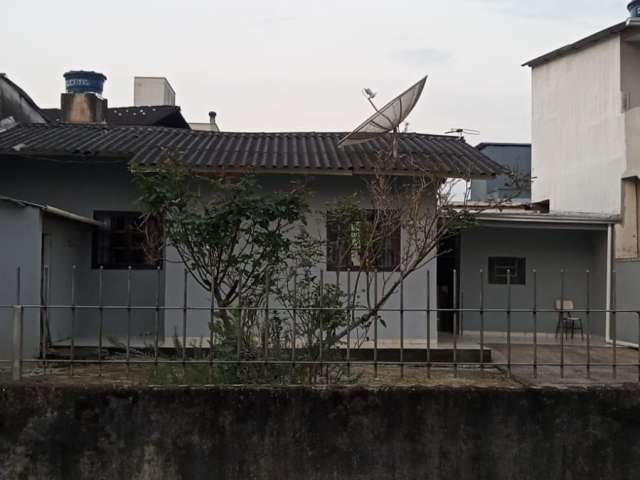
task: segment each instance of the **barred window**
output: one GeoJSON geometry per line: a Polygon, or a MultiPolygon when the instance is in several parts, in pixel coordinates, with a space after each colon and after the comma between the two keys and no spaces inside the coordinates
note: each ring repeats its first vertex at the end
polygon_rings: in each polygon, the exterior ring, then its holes
{"type": "Polygon", "coordinates": [[[399,267],[401,254],[401,226],[376,225],[376,211],[368,210],[364,221],[352,222],[330,212],[327,217],[326,231],[327,247],[327,270],[332,271],[362,270],[393,271],[399,267]]]}
{"type": "MultiPolygon", "coordinates": [[[[142,228],[142,218],[141,213],[128,211],[95,211],[94,219],[105,224],[104,228],[95,228],[93,233],[92,252],[92,267],[96,269],[102,267],[106,269],[126,269],[130,266],[134,269],[147,269],[156,268],[160,265],[159,261],[150,260],[145,247],[145,235],[142,228]]],[[[154,257],[159,258],[159,255],[154,257]]]]}
{"type": "Polygon", "coordinates": [[[507,285],[508,272],[510,275],[512,285],[526,285],[526,258],[506,257],[489,257],[489,283],[492,284],[507,285]]]}

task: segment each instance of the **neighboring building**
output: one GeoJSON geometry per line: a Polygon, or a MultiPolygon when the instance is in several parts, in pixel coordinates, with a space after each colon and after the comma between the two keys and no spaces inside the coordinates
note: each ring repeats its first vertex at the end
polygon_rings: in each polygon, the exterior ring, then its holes
{"type": "MultiPolygon", "coordinates": [[[[209,122],[189,122],[187,127],[184,126],[185,121],[180,112],[180,108],[176,106],[176,95],[175,91],[169,82],[165,77],[148,77],[136,76],[134,79],[134,103],[135,107],[129,107],[128,110],[136,112],[141,106],[148,114],[150,110],[168,112],[173,108],[180,117],[180,120],[174,120],[175,124],[170,125],[166,123],[153,123],[157,126],[168,126],[182,128],[190,128],[194,130],[219,132],[220,130],[216,122],[216,112],[209,112],[209,122]]],[[[115,125],[125,125],[117,118],[107,119],[108,123],[115,125]]],[[[129,119],[135,121],[142,120],[139,114],[137,118],[129,119]]],[[[140,123],[126,123],[131,125],[140,123]]]]}
{"type": "Polygon", "coordinates": [[[509,199],[516,203],[531,203],[531,187],[530,183],[531,173],[531,144],[513,143],[481,143],[475,147],[484,154],[516,176],[519,180],[516,186],[509,176],[504,174],[490,180],[472,180],[471,185],[471,201],[503,200],[509,199]]]}
{"type": "MultiPolygon", "coordinates": [[[[525,63],[532,69],[532,88],[533,110],[532,137],[533,145],[532,174],[535,179],[532,189],[532,202],[548,203],[551,212],[583,212],[621,217],[621,223],[609,235],[615,246],[615,283],[610,302],[620,308],[638,308],[640,296],[640,237],[638,233],[640,218],[640,21],[638,14],[639,2],[635,1],[628,6],[632,16],[625,21],[525,63]]],[[[635,314],[617,315],[617,338],[637,345],[639,333],[635,314]]],[[[612,335],[610,321],[607,334],[612,335]]]]}
{"type": "Polygon", "coordinates": [[[26,92],[8,78],[5,73],[0,73],[0,123],[0,129],[4,129],[3,124],[9,125],[11,121],[27,123],[47,123],[46,119],[37,105],[26,92]]]}
{"type": "MultiPolygon", "coordinates": [[[[147,106],[145,107],[123,107],[107,108],[104,117],[99,118],[99,123],[105,123],[112,126],[156,126],[176,128],[191,128],[183,116],[179,106],[147,106]]],[[[63,110],[55,108],[42,109],[42,113],[50,123],[63,123],[63,110]]]]}
{"type": "MultiPolygon", "coordinates": [[[[92,117],[91,121],[97,123],[105,123],[112,126],[156,126],[218,132],[220,130],[216,122],[216,112],[209,112],[209,122],[187,122],[182,113],[180,106],[175,105],[175,92],[165,77],[134,77],[134,100],[135,106],[117,107],[107,107],[106,100],[102,96],[102,83],[97,88],[94,80],[79,84],[77,80],[72,84],[67,80],[67,92],[61,95],[61,108],[50,108],[38,109],[38,114],[42,118],[42,122],[57,123],[74,122],[65,116],[65,100],[72,94],[82,93],[87,95],[96,94],[96,99],[90,98],[95,103],[103,103],[102,110],[92,117]]],[[[72,71],[64,75],[74,74],[86,76],[90,75],[102,77],[102,82],[107,79],[103,75],[96,72],[72,71]]],[[[80,123],[87,121],[85,116],[80,123]]],[[[23,117],[25,121],[30,117],[23,117]]]]}
{"type": "Polygon", "coordinates": [[[220,130],[216,122],[217,113],[212,111],[213,112],[209,112],[209,123],[197,123],[191,122],[189,124],[192,130],[206,131],[219,132],[220,130]]]}
{"type": "MultiPolygon", "coordinates": [[[[106,100],[102,95],[105,76],[97,72],[77,71],[65,72],[66,92],[61,95],[61,108],[54,108],[40,109],[41,113],[49,123],[104,123],[114,126],[155,126],[190,129],[189,125],[182,115],[180,107],[172,103],[149,104],[142,106],[109,108],[106,100]],[[87,108],[81,108],[71,103],[83,99],[87,108]],[[76,116],[80,113],[79,118],[72,118],[70,112],[74,111],[76,116]]],[[[144,93],[139,94],[145,99],[153,96],[143,88],[148,84],[143,81],[141,88],[144,93]]],[[[136,77],[136,92],[138,87],[138,81],[140,77],[136,77]]],[[[141,80],[159,80],[146,77],[141,80]]]]}
{"type": "Polygon", "coordinates": [[[136,76],[134,79],[134,107],[149,106],[176,106],[176,95],[174,89],[165,77],[148,77],[136,76]]]}

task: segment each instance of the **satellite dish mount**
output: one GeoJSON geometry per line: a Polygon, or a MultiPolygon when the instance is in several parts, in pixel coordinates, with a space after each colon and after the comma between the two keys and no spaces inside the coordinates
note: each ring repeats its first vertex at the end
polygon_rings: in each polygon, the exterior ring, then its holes
{"type": "Polygon", "coordinates": [[[398,154],[397,134],[400,126],[411,112],[417,103],[421,95],[427,80],[428,76],[425,76],[415,84],[378,110],[372,99],[377,95],[373,91],[367,88],[363,89],[363,93],[376,112],[350,133],[338,142],[338,147],[342,148],[346,146],[359,144],[373,140],[384,134],[392,132],[392,148],[393,158],[397,158],[398,154]]]}

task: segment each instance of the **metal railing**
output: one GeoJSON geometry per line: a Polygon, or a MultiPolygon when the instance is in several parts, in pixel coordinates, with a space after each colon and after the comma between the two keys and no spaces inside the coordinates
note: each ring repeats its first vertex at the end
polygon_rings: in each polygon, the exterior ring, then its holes
{"type": "MultiPolygon", "coordinates": [[[[564,381],[567,368],[583,370],[585,379],[590,379],[596,369],[601,380],[604,368],[611,379],[616,380],[621,369],[626,369],[625,381],[640,381],[640,349],[631,349],[618,338],[619,314],[632,314],[637,334],[636,344],[640,346],[640,308],[636,309],[592,306],[592,280],[590,271],[584,272],[583,307],[565,310],[566,291],[565,270],[559,272],[558,308],[540,304],[539,274],[532,269],[530,286],[518,288],[529,290],[530,305],[514,307],[511,271],[507,271],[506,285],[501,285],[504,303],[502,307],[488,307],[484,270],[478,272],[479,288],[472,292],[460,290],[458,271],[453,272],[453,307],[437,308],[432,305],[432,286],[430,270],[426,270],[423,280],[423,305],[408,307],[406,300],[406,282],[402,280],[396,293],[397,307],[384,305],[372,314],[371,309],[359,304],[351,280],[353,272],[336,272],[334,287],[343,294],[341,305],[283,305],[271,300],[271,286],[267,277],[265,288],[268,293],[260,305],[220,306],[213,300],[206,306],[189,304],[188,274],[185,269],[182,303],[178,305],[163,305],[163,277],[160,269],[156,270],[155,303],[150,305],[134,305],[131,267],[126,273],[126,297],[121,305],[104,303],[105,291],[102,268],[98,271],[97,302],[92,304],[78,303],[76,269],[74,265],[71,275],[69,302],[30,304],[23,302],[21,272],[17,268],[16,304],[0,304],[0,321],[11,321],[12,339],[10,352],[0,352],[0,365],[10,366],[12,380],[23,380],[26,366],[37,368],[37,376],[60,375],[74,376],[79,368],[92,367],[99,378],[108,367],[125,367],[125,372],[113,371],[128,378],[134,366],[150,367],[157,373],[159,368],[202,366],[208,370],[208,379],[212,381],[216,368],[249,367],[279,369],[278,381],[295,383],[294,375],[282,374],[285,369],[312,371],[330,381],[329,368],[340,369],[345,378],[351,378],[354,369],[370,368],[377,379],[381,367],[397,369],[398,379],[404,379],[408,368],[418,369],[429,380],[435,370],[449,369],[455,378],[461,369],[501,369],[507,376],[518,375],[538,379],[543,368],[546,381],[564,381]],[[205,312],[214,324],[227,314],[225,321],[234,318],[236,334],[228,324],[226,334],[209,327],[208,345],[189,345],[188,327],[194,312],[205,312]],[[70,335],[66,342],[51,345],[48,340],[50,314],[56,310],[70,313],[70,335]],[[85,312],[97,312],[96,345],[89,348],[78,343],[77,329],[79,318],[85,312]],[[125,314],[127,327],[121,343],[105,345],[105,315],[114,312],[125,314]],[[143,346],[133,344],[131,328],[135,311],[153,314],[154,328],[143,346]],[[24,355],[25,317],[35,311],[40,320],[39,354],[24,355]],[[446,314],[450,316],[453,324],[449,343],[435,342],[433,321],[446,314]],[[162,330],[162,316],[169,312],[178,313],[181,325],[180,334],[174,334],[172,346],[162,330]],[[286,324],[287,334],[275,341],[269,335],[274,321],[282,311],[291,315],[286,324]],[[328,325],[323,325],[323,313],[340,313],[345,333],[338,339],[328,325]],[[423,337],[407,336],[407,315],[419,315],[426,333],[423,337]],[[570,339],[566,319],[578,315],[583,322],[580,342],[570,339]],[[605,340],[593,333],[596,315],[607,317],[611,337],[605,340]],[[400,337],[389,340],[380,337],[381,327],[395,314],[394,322],[400,337]],[[539,327],[542,314],[557,318],[556,335],[539,327]],[[479,329],[470,334],[464,330],[465,315],[477,314],[479,329]],[[527,331],[514,329],[514,315],[527,315],[527,331]],[[371,315],[364,334],[355,339],[359,319],[371,315]],[[246,335],[243,317],[249,315],[255,321],[254,334],[246,335]],[[487,319],[503,322],[504,328],[498,332],[486,330],[487,319]],[[302,326],[300,317],[316,314],[311,334],[308,325],[302,326]],[[477,297],[477,306],[465,306],[461,300],[477,297]],[[597,350],[609,359],[595,362],[592,354],[597,350]],[[78,353],[97,347],[94,357],[78,353]],[[317,338],[317,342],[307,341],[310,334],[317,338]],[[526,338],[513,341],[514,334],[526,338]],[[67,349],[65,356],[58,352],[67,349]]],[[[378,273],[373,277],[374,305],[378,297],[378,273]]],[[[320,271],[320,300],[325,286],[325,272],[320,271]]],[[[243,383],[242,377],[235,376],[235,382],[243,383]]],[[[44,284],[50,281],[46,270],[44,284]]],[[[256,378],[264,382],[268,375],[256,378]]]]}

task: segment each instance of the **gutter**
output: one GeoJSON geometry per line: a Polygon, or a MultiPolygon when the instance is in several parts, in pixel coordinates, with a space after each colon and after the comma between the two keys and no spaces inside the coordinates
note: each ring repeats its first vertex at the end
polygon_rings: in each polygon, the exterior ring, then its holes
{"type": "Polygon", "coordinates": [[[105,224],[90,218],[47,205],[42,205],[27,201],[17,199],[0,195],[0,201],[4,201],[23,208],[29,207],[38,209],[43,212],[63,218],[73,221],[86,224],[100,228],[106,228],[105,224]]]}
{"type": "Polygon", "coordinates": [[[620,218],[617,216],[608,218],[596,217],[593,218],[568,216],[564,217],[558,216],[549,217],[520,215],[483,215],[481,214],[477,216],[477,220],[484,221],[513,222],[516,223],[539,223],[562,224],[575,224],[598,225],[612,225],[620,222],[620,218]]]}
{"type": "Polygon", "coordinates": [[[46,205],[41,207],[41,210],[46,213],[61,217],[66,219],[100,228],[105,228],[105,224],[96,220],[76,214],[70,212],[46,205]]]}

